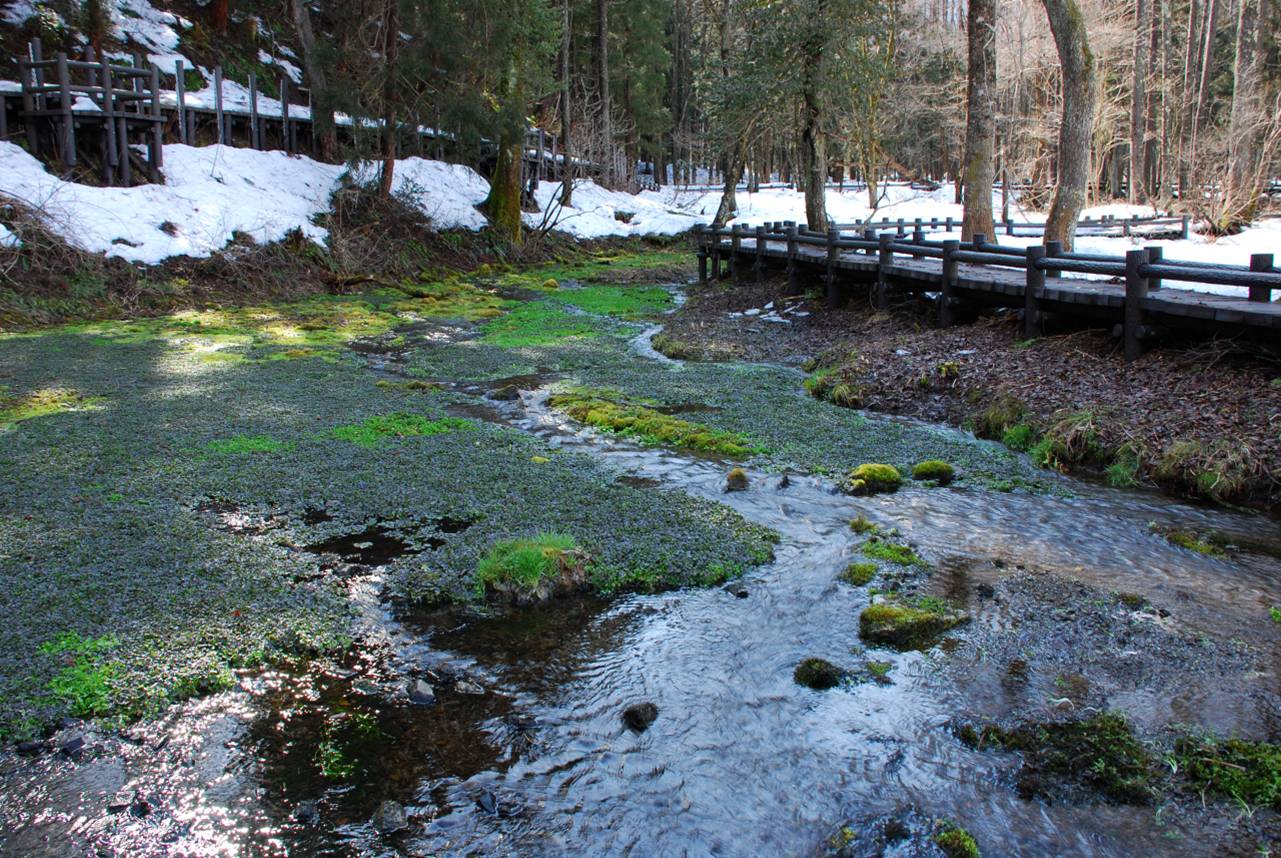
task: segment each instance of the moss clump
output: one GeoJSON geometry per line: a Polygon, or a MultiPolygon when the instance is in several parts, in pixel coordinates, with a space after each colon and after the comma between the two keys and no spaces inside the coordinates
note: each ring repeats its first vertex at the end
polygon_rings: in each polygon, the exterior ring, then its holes
{"type": "Polygon", "coordinates": [[[1079,464],[1105,462],[1106,457],[1100,443],[1097,426],[1098,418],[1094,412],[1086,410],[1075,412],[1061,413],[1039,441],[1030,448],[1029,453],[1035,462],[1042,467],[1066,471],[1079,464]]]}
{"type": "Polygon", "coordinates": [[[545,533],[532,538],[503,541],[492,546],[478,564],[475,577],[478,594],[497,593],[520,604],[544,601],[552,597],[581,589],[586,583],[587,555],[578,548],[574,537],[563,534],[545,533]]]}
{"type": "Polygon", "coordinates": [[[548,297],[553,300],[574,306],[588,313],[630,319],[656,315],[669,307],[673,301],[671,295],[665,288],[654,286],[634,286],[600,285],[560,291],[548,297]]]}
{"type": "Polygon", "coordinates": [[[207,450],[222,455],[241,455],[257,453],[274,453],[289,448],[291,444],[263,435],[244,435],[223,439],[218,439],[211,441],[207,444],[207,450]]]}
{"type": "Polygon", "coordinates": [[[1202,538],[1194,532],[1180,529],[1172,529],[1164,532],[1166,540],[1179,547],[1199,553],[1211,556],[1227,556],[1228,552],[1224,547],[1202,538]]]}
{"type": "Polygon", "coordinates": [[[654,336],[651,340],[651,344],[656,351],[665,356],[674,360],[697,360],[701,355],[701,350],[695,344],[661,333],[654,336]]]}
{"type": "Polygon", "coordinates": [[[23,421],[94,405],[98,400],[87,399],[75,390],[64,388],[48,388],[31,392],[22,396],[12,396],[7,394],[4,388],[0,386],[0,431],[6,430],[23,421]]]}
{"type": "Polygon", "coordinates": [[[376,447],[387,438],[423,437],[443,434],[448,432],[474,430],[476,425],[467,419],[449,417],[431,419],[419,414],[407,413],[394,413],[389,415],[370,417],[360,423],[336,427],[331,433],[334,438],[367,447],[376,447]]]}
{"type": "Polygon", "coordinates": [[[1004,445],[1017,452],[1026,452],[1036,443],[1037,437],[1035,429],[1027,423],[1019,423],[1006,429],[1000,436],[1000,440],[1004,445]]]}
{"type": "Polygon", "coordinates": [[[747,489],[749,484],[748,476],[746,472],[743,468],[733,468],[727,473],[725,491],[742,491],[747,489]]]}
{"type": "Polygon", "coordinates": [[[378,380],[375,385],[380,388],[416,392],[435,392],[444,388],[440,382],[420,380],[392,381],[388,380],[378,380]]]}
{"type": "Polygon", "coordinates": [[[930,565],[908,546],[886,541],[878,538],[872,538],[862,546],[862,551],[865,555],[874,559],[902,566],[914,566],[922,568],[926,568],[930,565]]]}
{"type": "Polygon", "coordinates": [[[1106,479],[1109,485],[1119,488],[1130,488],[1138,485],[1142,464],[1145,455],[1141,446],[1131,442],[1127,442],[1119,447],[1114,453],[1112,461],[1105,470],[1106,479]]]}
{"type": "Polygon", "coordinates": [[[842,490],[850,494],[865,495],[896,492],[902,482],[902,478],[898,470],[891,465],[875,463],[865,463],[852,470],[841,484],[842,490]]]}
{"type": "Polygon", "coordinates": [[[825,690],[838,686],[848,678],[848,672],[823,659],[817,658],[806,658],[795,667],[793,678],[795,683],[815,690],[825,690]]]}
{"type": "Polygon", "coordinates": [[[967,724],[957,731],[958,738],[966,744],[979,749],[986,747],[1022,752],[1024,759],[1021,787],[1027,793],[1044,793],[1047,779],[1072,781],[1096,790],[1111,800],[1125,804],[1147,804],[1152,796],[1152,783],[1155,777],[1153,758],[1143,744],[1135,738],[1131,725],[1122,714],[1104,713],[1084,720],[1022,725],[1007,730],[991,724],[980,728],[967,724]]]}
{"type": "Polygon", "coordinates": [[[1224,442],[1209,444],[1192,441],[1179,441],[1167,448],[1153,468],[1152,475],[1157,482],[1170,489],[1219,502],[1228,502],[1242,498],[1251,484],[1251,462],[1243,445],[1224,442]]]}
{"type": "Polygon", "coordinates": [[[968,615],[936,599],[921,599],[914,603],[896,600],[889,600],[868,606],[859,616],[859,636],[870,643],[891,646],[899,649],[927,649],[943,633],[968,621],[968,615]]]}
{"type": "Polygon", "coordinates": [[[955,468],[950,464],[940,460],[926,460],[915,465],[912,471],[912,479],[920,481],[934,481],[942,485],[947,485],[955,479],[955,468]]]}
{"type": "Polygon", "coordinates": [[[1173,756],[1191,787],[1203,794],[1207,793],[1226,797],[1251,808],[1268,807],[1281,811],[1281,745],[1264,742],[1251,742],[1238,739],[1214,740],[1203,737],[1184,737],[1176,742],[1173,756]]]}
{"type": "Polygon", "coordinates": [[[548,290],[555,290],[559,288],[559,282],[554,278],[547,278],[542,284],[542,288],[548,290]]]}
{"type": "Polygon", "coordinates": [[[1001,440],[1008,429],[1022,422],[1027,409],[1021,401],[1009,396],[1000,396],[972,418],[975,434],[980,437],[1001,440]]]}
{"type": "Polygon", "coordinates": [[[865,665],[866,669],[876,683],[881,684],[891,684],[888,675],[893,666],[893,662],[887,661],[883,661],[869,660],[865,665]]]}
{"type": "Polygon", "coordinates": [[[597,393],[588,391],[552,395],[550,406],[564,410],[572,418],[587,425],[635,438],[646,444],[672,446],[733,457],[743,457],[759,451],[744,435],[724,431],[664,414],[648,406],[613,401],[597,393]]]}
{"type": "Polygon", "coordinates": [[[840,574],[839,579],[854,586],[865,586],[874,578],[878,570],[876,564],[868,562],[853,562],[848,565],[844,571],[840,574]]]}
{"type": "Polygon", "coordinates": [[[879,527],[861,514],[850,521],[850,527],[853,532],[861,535],[874,534],[879,532],[879,527]]]}
{"type": "Polygon", "coordinates": [[[847,380],[835,368],[827,368],[814,373],[803,382],[806,390],[812,397],[826,401],[841,407],[858,408],[864,404],[865,388],[847,380]]]}
{"type": "Polygon", "coordinates": [[[981,858],[981,853],[974,838],[964,828],[952,827],[934,836],[933,841],[948,858],[981,858]]]}
{"type": "Polygon", "coordinates": [[[486,322],[481,326],[483,342],[505,348],[518,348],[550,345],[572,338],[592,338],[600,336],[602,329],[599,323],[584,315],[568,313],[559,303],[546,300],[523,303],[504,315],[486,322]]]}

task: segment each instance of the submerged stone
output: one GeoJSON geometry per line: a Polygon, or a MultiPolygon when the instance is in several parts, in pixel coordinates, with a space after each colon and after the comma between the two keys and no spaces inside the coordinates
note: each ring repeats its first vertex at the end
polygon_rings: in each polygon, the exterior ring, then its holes
{"type": "Polygon", "coordinates": [[[847,671],[823,659],[817,658],[806,658],[795,667],[793,678],[795,683],[815,690],[825,690],[835,687],[843,682],[849,675],[847,671]]]}
{"type": "Polygon", "coordinates": [[[409,695],[410,702],[419,705],[430,705],[436,702],[434,690],[432,686],[427,682],[421,679],[410,682],[409,695]]]}
{"type": "Polygon", "coordinates": [[[395,833],[408,827],[408,819],[404,807],[395,801],[387,800],[381,803],[374,813],[371,822],[375,830],[384,835],[395,833]]]}
{"type": "Polygon", "coordinates": [[[627,728],[637,733],[643,732],[656,720],[658,713],[658,708],[653,702],[643,702],[626,707],[622,714],[622,719],[627,728]]]}
{"type": "Polygon", "coordinates": [[[897,601],[886,601],[871,605],[863,610],[859,619],[859,636],[869,643],[891,646],[900,649],[918,649],[929,648],[944,632],[969,621],[968,615],[936,599],[926,598],[913,604],[897,601]]]}

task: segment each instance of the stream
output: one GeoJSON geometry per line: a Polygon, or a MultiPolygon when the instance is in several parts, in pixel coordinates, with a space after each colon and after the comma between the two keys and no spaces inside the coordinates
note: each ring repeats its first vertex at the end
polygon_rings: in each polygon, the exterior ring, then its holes
{"type": "MultiPolygon", "coordinates": [[[[959,711],[1000,717],[1014,705],[984,671],[950,670],[957,659],[982,668],[983,653],[962,643],[973,631],[1011,623],[1004,606],[976,594],[1002,576],[1025,568],[1176,607],[1176,621],[1192,633],[1255,624],[1281,596],[1277,561],[1251,555],[1226,558],[1194,554],[1152,533],[1151,523],[1281,541],[1281,527],[1262,517],[1190,506],[1149,493],[1121,491],[1063,477],[1066,496],[907,486],[895,494],[852,499],[820,477],[749,470],[749,489],[725,493],[726,462],[643,446],[573,425],[547,406],[547,386],[532,376],[510,402],[479,397],[467,413],[600,458],[633,485],[712,498],[782,535],[773,561],[724,586],[613,599],[575,598],[487,617],[454,609],[401,611],[382,601],[377,567],[349,583],[365,631],[398,667],[430,671],[439,694],[434,706],[386,705],[378,714],[375,765],[353,781],[335,787],[314,772],[312,749],[324,734],[315,703],[340,709],[362,699],[359,664],[305,684],[275,673],[253,680],[250,691],[221,696],[247,727],[227,727],[226,711],[198,720],[216,701],[185,705],[196,770],[224,783],[223,794],[189,804],[181,841],[219,854],[764,856],[810,854],[839,825],[911,809],[964,824],[988,855],[1206,855],[1196,831],[1183,831],[1151,808],[1023,798],[1007,784],[1012,757],[969,749],[947,728],[959,711]],[[966,605],[975,621],[929,652],[862,649],[856,621],[870,594],[836,581],[861,542],[848,523],[860,513],[884,528],[897,528],[938,571],[929,587],[966,605]],[[810,656],[853,667],[871,658],[892,662],[888,683],[867,682],[820,692],[793,683],[793,668],[810,656]],[[406,806],[411,824],[397,834],[378,834],[368,810],[386,797],[406,806]],[[625,707],[647,701],[658,708],[652,725],[637,733],[621,720],[625,707]],[[219,747],[238,747],[237,765],[216,755],[219,747]]],[[[1275,738],[1281,719],[1268,699],[1237,693],[1212,672],[1113,696],[1139,724],[1195,723],[1220,731],[1275,738]]],[[[652,327],[632,342],[633,360],[652,360],[652,327]]],[[[393,373],[384,356],[367,355],[376,373],[393,373]]],[[[125,844],[146,820],[115,829],[125,844]]]]}

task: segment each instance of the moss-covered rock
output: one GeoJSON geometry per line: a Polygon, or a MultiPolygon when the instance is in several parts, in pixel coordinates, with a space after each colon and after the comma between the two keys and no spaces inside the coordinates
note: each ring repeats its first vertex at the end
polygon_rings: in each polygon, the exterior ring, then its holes
{"type": "Polygon", "coordinates": [[[743,491],[747,489],[749,485],[749,480],[746,471],[742,468],[733,468],[727,474],[725,488],[726,492],[743,491]]]}
{"type": "Polygon", "coordinates": [[[902,477],[896,468],[888,464],[872,463],[865,463],[852,470],[841,483],[842,490],[850,494],[859,495],[866,495],[895,492],[902,484],[902,477]]]}
{"type": "Polygon", "coordinates": [[[974,838],[965,829],[958,827],[952,827],[935,835],[934,842],[948,858],[981,858],[981,853],[974,838]]]}
{"type": "Polygon", "coordinates": [[[926,460],[915,465],[912,471],[912,479],[919,481],[933,481],[943,485],[951,483],[955,478],[955,468],[950,464],[940,460],[926,460]]]}
{"type": "Polygon", "coordinates": [[[849,677],[848,672],[823,659],[817,658],[806,658],[795,667],[793,678],[795,683],[815,690],[825,690],[838,686],[849,677]]]}
{"type": "Polygon", "coordinates": [[[855,586],[866,586],[876,575],[878,568],[875,563],[865,562],[851,562],[839,576],[840,580],[855,586]]]}
{"type": "Polygon", "coordinates": [[[579,548],[572,537],[562,534],[541,534],[532,538],[505,541],[494,544],[478,565],[476,573],[476,586],[483,593],[494,593],[518,604],[536,603],[583,589],[587,583],[588,555],[579,548]]]}
{"type": "Polygon", "coordinates": [[[929,648],[943,633],[969,621],[968,615],[936,598],[927,597],[911,602],[891,598],[869,606],[859,616],[859,637],[872,644],[885,645],[904,650],[929,648]]]}

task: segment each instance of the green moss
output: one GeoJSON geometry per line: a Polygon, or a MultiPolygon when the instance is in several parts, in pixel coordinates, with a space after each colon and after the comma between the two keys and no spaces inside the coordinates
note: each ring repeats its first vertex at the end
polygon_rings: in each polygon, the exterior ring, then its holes
{"type": "Polygon", "coordinates": [[[1281,745],[1264,742],[1251,742],[1238,739],[1218,740],[1202,737],[1184,737],[1176,742],[1173,757],[1190,786],[1198,792],[1226,797],[1250,808],[1267,807],[1281,811],[1281,745]]]}
{"type": "Polygon", "coordinates": [[[864,515],[861,514],[850,521],[850,527],[853,532],[861,535],[874,534],[879,532],[879,527],[867,519],[864,515]]]}
{"type": "Polygon", "coordinates": [[[1219,502],[1227,502],[1244,497],[1251,482],[1251,464],[1248,451],[1240,443],[1220,442],[1209,444],[1193,441],[1180,441],[1169,446],[1154,466],[1152,473],[1155,480],[1168,488],[1219,502]]]}
{"type": "Polygon", "coordinates": [[[1281,606],[1271,606],[1269,611],[1272,621],[1277,624],[1281,625],[1281,606]]]}
{"type": "Polygon", "coordinates": [[[580,391],[553,395],[550,399],[551,406],[565,411],[572,418],[587,425],[635,438],[646,444],[671,446],[733,457],[742,457],[762,451],[742,434],[728,432],[668,415],[644,405],[616,402],[602,396],[606,391],[580,391]]]}
{"type": "Polygon", "coordinates": [[[0,386],[0,431],[6,430],[21,422],[62,412],[92,407],[101,400],[84,398],[78,391],[65,388],[48,388],[37,390],[21,396],[12,396],[7,394],[4,388],[0,386]]]}
{"type": "Polygon", "coordinates": [[[1128,442],[1119,447],[1114,453],[1112,461],[1105,470],[1105,476],[1109,485],[1119,488],[1129,488],[1138,485],[1140,473],[1144,456],[1142,448],[1136,444],[1128,442]]]}
{"type": "Polygon", "coordinates": [[[895,492],[901,484],[902,478],[898,470],[891,465],[875,463],[865,463],[852,470],[841,484],[841,488],[848,493],[858,495],[895,492]]]}
{"type": "Polygon", "coordinates": [[[742,468],[733,468],[728,473],[726,479],[726,491],[742,491],[748,489],[749,481],[746,471],[742,468]]]}
{"type": "Polygon", "coordinates": [[[893,666],[893,662],[889,661],[884,661],[868,660],[865,665],[868,672],[876,682],[883,684],[889,684],[888,676],[893,666]]]}
{"type": "Polygon", "coordinates": [[[210,441],[206,446],[209,451],[222,455],[240,455],[258,453],[271,453],[289,449],[292,445],[264,435],[242,435],[229,438],[210,441]]]}
{"type": "Polygon", "coordinates": [[[475,575],[476,586],[479,596],[491,591],[504,594],[518,601],[542,601],[562,590],[574,589],[585,582],[584,558],[572,536],[554,533],[543,533],[531,538],[503,541],[493,545],[479,563],[475,575]]]}
{"type": "Polygon", "coordinates": [[[957,827],[953,827],[934,836],[933,841],[948,858],[981,858],[981,853],[974,838],[964,829],[957,827]]]}
{"type": "Polygon", "coordinates": [[[1171,529],[1164,532],[1165,538],[1171,543],[1182,548],[1210,556],[1227,556],[1227,550],[1221,546],[1203,538],[1191,531],[1179,529],[1171,529]]]}
{"type": "Polygon", "coordinates": [[[902,566],[914,566],[922,568],[928,568],[929,564],[908,546],[890,542],[878,538],[874,538],[864,543],[861,550],[865,555],[874,559],[902,566]]]}
{"type": "Polygon", "coordinates": [[[600,325],[589,317],[569,313],[559,305],[550,301],[534,301],[522,304],[504,315],[486,322],[481,326],[482,334],[481,341],[498,347],[517,348],[550,345],[572,338],[594,338],[603,333],[600,325]]]}
{"type": "Polygon", "coordinates": [[[565,289],[549,297],[553,300],[571,305],[589,313],[631,319],[659,314],[671,306],[672,298],[668,290],[655,286],[590,286],[577,289],[565,289]]]}
{"type": "Polygon", "coordinates": [[[936,599],[911,602],[893,599],[867,606],[861,613],[859,619],[859,636],[870,643],[890,646],[900,649],[917,649],[926,648],[945,632],[968,621],[968,616],[936,599]]]}
{"type": "Polygon", "coordinates": [[[698,346],[663,333],[659,333],[652,338],[651,344],[655,350],[661,354],[674,360],[698,360],[702,353],[698,346]]]}
{"type": "Polygon", "coordinates": [[[1155,774],[1152,755],[1135,736],[1128,720],[1119,713],[1104,713],[1084,720],[1022,725],[1007,730],[991,724],[978,729],[969,724],[956,733],[964,743],[977,748],[989,747],[1020,752],[1024,755],[1024,767],[1032,777],[1026,781],[1041,791],[1043,778],[1076,782],[1096,790],[1113,801],[1128,804],[1146,804],[1152,797],[1155,774]]]}
{"type": "Polygon", "coordinates": [[[865,586],[874,578],[878,570],[877,564],[866,562],[854,562],[849,564],[839,577],[843,581],[854,586],[865,586]]]}
{"type": "Polygon", "coordinates": [[[793,680],[796,684],[816,690],[826,690],[838,686],[848,678],[848,672],[823,659],[817,658],[807,658],[798,664],[794,670],[793,680]]]}
{"type": "Polygon", "coordinates": [[[952,482],[955,477],[955,468],[950,464],[940,460],[926,460],[915,465],[912,471],[912,479],[920,481],[935,481],[942,485],[952,482]]]}
{"type": "Polygon", "coordinates": [[[330,434],[335,438],[366,447],[375,447],[388,438],[431,436],[456,431],[466,431],[475,429],[475,424],[467,419],[449,417],[431,419],[419,414],[407,413],[395,413],[388,415],[370,417],[360,423],[335,427],[330,434]]]}
{"type": "Polygon", "coordinates": [[[377,387],[386,389],[428,393],[443,390],[443,385],[439,382],[420,380],[394,381],[385,380],[380,380],[375,383],[377,387]]]}
{"type": "Polygon", "coordinates": [[[1026,412],[1026,406],[1018,400],[1008,396],[1000,396],[972,418],[975,433],[980,437],[995,439],[1001,439],[1009,428],[1021,423],[1026,412]]]}
{"type": "Polygon", "coordinates": [[[812,396],[841,407],[858,408],[863,405],[866,392],[864,387],[848,380],[834,368],[826,368],[814,373],[803,382],[806,391],[812,396]]]}
{"type": "Polygon", "coordinates": [[[120,644],[113,635],[87,639],[74,632],[65,632],[40,647],[42,653],[58,656],[64,667],[48,682],[48,690],[56,698],[64,703],[72,714],[78,717],[90,717],[106,714],[111,708],[110,681],[114,672],[114,665],[102,658],[120,644]]]}

